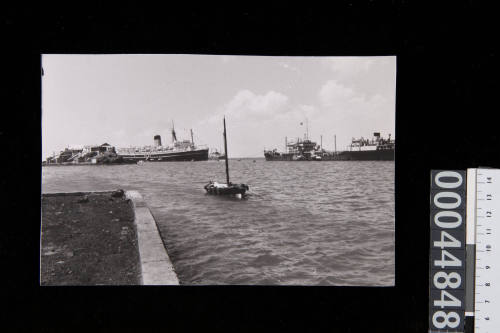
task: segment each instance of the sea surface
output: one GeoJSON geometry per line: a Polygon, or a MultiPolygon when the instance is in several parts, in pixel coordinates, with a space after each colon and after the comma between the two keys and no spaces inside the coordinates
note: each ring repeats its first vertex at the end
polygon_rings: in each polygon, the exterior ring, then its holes
{"type": "Polygon", "coordinates": [[[224,284],[253,285],[310,285],[393,286],[395,280],[394,161],[337,161],[301,162],[267,161],[263,159],[233,159],[229,161],[231,182],[248,184],[250,188],[248,196],[242,199],[206,195],[203,186],[210,180],[225,182],[224,161],[184,162],[150,162],[143,165],[53,166],[42,168],[42,192],[92,191],[121,189],[140,191],[155,218],[181,284],[219,285],[224,284]]]}

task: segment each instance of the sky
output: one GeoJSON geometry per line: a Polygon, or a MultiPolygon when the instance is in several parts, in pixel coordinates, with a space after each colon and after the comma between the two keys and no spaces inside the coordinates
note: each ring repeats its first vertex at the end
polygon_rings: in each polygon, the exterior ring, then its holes
{"type": "Polygon", "coordinates": [[[223,150],[223,117],[226,117],[229,157],[263,157],[264,149],[284,150],[285,139],[303,138],[308,124],[309,138],[319,144],[322,135],[323,148],[333,151],[335,134],[338,150],[344,149],[354,137],[371,138],[374,132],[380,132],[383,137],[395,138],[396,56],[368,57],[291,57],[257,56],[183,55],[42,55],[42,159],[69,147],[107,143],[119,147],[152,145],[154,135],[161,135],[163,145],[171,142],[171,129],[173,121],[178,139],[190,139],[189,129],[193,130],[195,144],[223,150]]]}

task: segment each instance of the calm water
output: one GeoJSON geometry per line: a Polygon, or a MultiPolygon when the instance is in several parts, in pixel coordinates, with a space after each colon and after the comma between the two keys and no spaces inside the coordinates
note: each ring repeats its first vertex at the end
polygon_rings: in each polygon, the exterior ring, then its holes
{"type": "Polygon", "coordinates": [[[349,285],[394,286],[394,162],[369,161],[349,162],[267,162],[261,159],[230,160],[231,178],[232,182],[244,182],[250,186],[250,193],[246,199],[227,198],[206,195],[203,186],[210,179],[225,181],[224,161],[148,163],[141,165],[43,167],[42,172],[42,192],[82,191],[123,189],[140,191],[156,219],[173,263],[182,284],[349,285]]]}

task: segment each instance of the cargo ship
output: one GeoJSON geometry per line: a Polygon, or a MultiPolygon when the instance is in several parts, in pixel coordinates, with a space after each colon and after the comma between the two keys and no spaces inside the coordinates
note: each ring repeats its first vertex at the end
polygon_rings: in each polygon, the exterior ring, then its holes
{"type": "Polygon", "coordinates": [[[265,159],[268,161],[294,161],[317,160],[322,160],[324,153],[325,153],[316,142],[314,142],[307,138],[303,139],[298,138],[294,141],[289,142],[285,139],[286,152],[278,152],[277,149],[269,150],[265,150],[264,153],[265,159]]]}
{"type": "Polygon", "coordinates": [[[353,138],[351,142],[344,151],[327,151],[315,142],[309,140],[307,136],[303,140],[299,139],[289,143],[285,138],[285,147],[287,148],[285,152],[278,152],[277,149],[269,150],[265,150],[264,154],[266,161],[328,161],[351,160],[394,160],[395,146],[395,140],[391,139],[391,135],[386,139],[382,138],[379,132],[375,132],[372,139],[366,139],[362,138],[358,139],[353,138]]]}
{"type": "Polygon", "coordinates": [[[391,139],[391,134],[389,134],[387,139],[381,137],[379,132],[375,132],[372,139],[366,139],[362,138],[358,139],[353,138],[351,143],[346,150],[333,155],[332,156],[332,160],[376,160],[391,161],[395,159],[395,140],[391,139]]]}
{"type": "Polygon", "coordinates": [[[154,145],[152,146],[125,148],[117,148],[117,155],[122,158],[123,163],[136,163],[140,161],[207,161],[209,148],[199,147],[194,144],[192,129],[191,132],[191,140],[177,140],[175,129],[172,127],[172,145],[163,146],[161,142],[161,136],[159,135],[154,136],[154,145]]]}

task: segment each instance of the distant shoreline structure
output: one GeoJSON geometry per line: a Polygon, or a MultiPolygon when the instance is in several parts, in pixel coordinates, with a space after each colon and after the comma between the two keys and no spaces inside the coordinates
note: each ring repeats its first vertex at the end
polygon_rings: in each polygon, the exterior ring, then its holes
{"type": "Polygon", "coordinates": [[[208,153],[209,149],[205,147],[199,147],[194,144],[192,129],[191,132],[191,140],[178,140],[174,129],[172,126],[172,144],[168,145],[162,145],[160,135],[154,135],[154,145],[150,146],[121,148],[117,148],[107,143],[97,146],[86,146],[82,149],[74,149],[67,148],[58,155],[54,155],[41,162],[42,166],[55,165],[91,165],[114,164],[135,164],[142,161],[204,161],[208,160],[208,153]]]}
{"type": "MultiPolygon", "coordinates": [[[[92,165],[115,164],[139,164],[144,162],[179,161],[204,161],[213,160],[218,161],[224,159],[224,154],[219,152],[215,148],[210,154],[208,148],[203,146],[195,146],[193,138],[193,133],[191,129],[191,140],[178,140],[174,129],[172,126],[172,145],[162,145],[160,135],[154,135],[154,145],[138,147],[117,148],[107,143],[100,145],[89,145],[82,148],[67,148],[58,155],[54,154],[42,162],[42,166],[65,165],[92,165]]],[[[335,151],[324,150],[322,146],[322,137],[320,145],[308,138],[308,132],[303,140],[298,138],[292,142],[285,138],[286,152],[279,152],[275,149],[271,150],[264,150],[264,160],[269,161],[355,161],[362,160],[373,161],[377,160],[390,161],[395,160],[395,141],[389,133],[387,140],[381,136],[379,132],[374,132],[372,139],[366,139],[362,137],[358,139],[353,138],[346,150],[336,151],[336,137],[335,139],[335,151]]],[[[262,155],[253,157],[231,157],[230,160],[262,159],[262,155]]]]}
{"type": "Polygon", "coordinates": [[[366,139],[362,137],[358,139],[353,138],[346,150],[337,152],[335,143],[335,151],[327,151],[320,145],[310,140],[307,133],[303,140],[299,139],[289,142],[285,137],[285,142],[286,152],[278,152],[277,149],[269,150],[264,150],[264,156],[267,161],[350,161],[348,160],[359,161],[363,160],[370,161],[374,161],[378,160],[387,161],[393,161],[395,157],[395,140],[391,138],[391,134],[388,135],[388,139],[382,138],[379,132],[375,132],[372,139],[366,139]]]}

